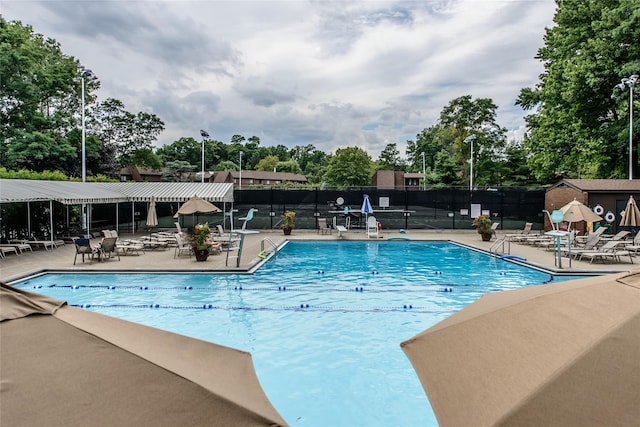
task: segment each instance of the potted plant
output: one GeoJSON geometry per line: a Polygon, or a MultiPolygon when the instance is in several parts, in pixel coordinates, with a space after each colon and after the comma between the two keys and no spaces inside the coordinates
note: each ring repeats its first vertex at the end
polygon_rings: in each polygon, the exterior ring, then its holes
{"type": "Polygon", "coordinates": [[[211,231],[207,222],[203,224],[197,224],[193,229],[191,233],[191,244],[195,254],[197,261],[206,261],[208,257],[209,253],[209,247],[208,240],[211,234],[211,231]]]}
{"type": "Polygon", "coordinates": [[[287,210],[284,214],[281,215],[282,220],[281,227],[285,235],[290,235],[292,230],[295,226],[295,219],[296,213],[292,211],[287,210]]]}
{"type": "Polygon", "coordinates": [[[492,227],[492,223],[491,218],[487,215],[481,215],[474,219],[473,224],[476,228],[478,233],[481,234],[483,241],[490,241],[493,232],[492,227]]]}

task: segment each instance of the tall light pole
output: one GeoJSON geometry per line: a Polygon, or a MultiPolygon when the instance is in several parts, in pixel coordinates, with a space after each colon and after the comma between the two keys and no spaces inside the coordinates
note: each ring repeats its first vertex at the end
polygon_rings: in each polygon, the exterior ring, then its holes
{"type": "Polygon", "coordinates": [[[239,154],[239,189],[243,188],[242,187],[242,161],[243,151],[240,151],[239,154]]]}
{"type": "Polygon", "coordinates": [[[426,168],[425,153],[423,152],[421,153],[422,159],[423,178],[423,183],[422,187],[424,191],[426,188],[426,168]]]}
{"type": "Polygon", "coordinates": [[[200,129],[200,133],[203,139],[202,140],[201,161],[202,161],[201,178],[201,183],[204,183],[205,169],[205,139],[209,139],[210,135],[205,131],[200,129]]]}
{"type": "Polygon", "coordinates": [[[82,155],[82,182],[86,182],[86,138],[85,115],[85,80],[88,79],[91,81],[97,80],[97,78],[93,72],[89,69],[87,69],[83,66],[79,66],[78,69],[81,74],[81,117],[82,141],[81,145],[82,155]]]}
{"type": "MultiPolygon", "coordinates": [[[[81,75],[81,150],[82,152],[81,157],[82,167],[81,165],[82,183],[86,182],[86,135],[85,112],[85,80],[93,81],[97,80],[97,76],[90,69],[86,69],[83,65],[77,68],[81,75]]],[[[88,236],[89,230],[87,218],[87,211],[86,204],[83,203],[81,216],[82,218],[82,227],[86,237],[88,236]]]]}
{"type": "Polygon", "coordinates": [[[633,180],[633,163],[632,159],[633,143],[633,95],[634,89],[639,77],[636,73],[627,78],[622,79],[620,84],[617,85],[616,88],[621,89],[625,89],[625,86],[628,86],[630,91],[629,98],[629,109],[630,113],[629,130],[629,180],[633,180]]]}
{"type": "Polygon", "coordinates": [[[470,144],[470,157],[469,161],[470,165],[470,177],[469,190],[473,192],[473,162],[474,146],[473,144],[475,139],[475,135],[470,135],[463,141],[471,143],[470,144]]]}

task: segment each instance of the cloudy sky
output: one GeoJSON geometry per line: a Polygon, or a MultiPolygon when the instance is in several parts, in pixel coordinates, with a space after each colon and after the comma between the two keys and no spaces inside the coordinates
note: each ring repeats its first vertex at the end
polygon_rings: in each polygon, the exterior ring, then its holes
{"type": "Polygon", "coordinates": [[[259,136],[262,146],[284,145],[288,147],[311,144],[329,153],[346,146],[360,146],[375,159],[388,143],[397,143],[403,157],[407,140],[414,140],[419,132],[437,122],[440,110],[454,98],[465,95],[490,98],[498,105],[498,123],[510,130],[509,139],[521,139],[524,131],[523,111],[514,104],[521,88],[536,85],[543,66],[534,57],[542,45],[545,28],[553,25],[554,0],[446,0],[352,1],[297,0],[217,1],[115,1],[1,0],[0,10],[5,20],[18,20],[60,43],[63,51],[94,71],[101,81],[99,101],[111,97],[123,101],[128,112],[149,111],[163,119],[167,129],[159,136],[158,147],[189,135],[200,141],[199,130],[204,129],[215,139],[228,143],[232,135],[259,136]]]}

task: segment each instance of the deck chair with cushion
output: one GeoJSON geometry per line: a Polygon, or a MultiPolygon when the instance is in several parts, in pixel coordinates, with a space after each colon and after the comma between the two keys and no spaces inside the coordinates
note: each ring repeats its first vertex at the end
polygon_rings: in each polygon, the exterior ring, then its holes
{"type": "Polygon", "coordinates": [[[367,220],[366,228],[367,230],[367,237],[369,238],[373,237],[378,238],[379,236],[378,222],[375,216],[369,216],[367,220]]]}
{"type": "Polygon", "coordinates": [[[85,258],[85,254],[92,264],[94,254],[93,249],[88,238],[79,238],[74,241],[76,251],[75,252],[74,261],[74,265],[76,264],[77,256],[80,255],[82,256],[82,261],[84,264],[85,258]]]}
{"type": "Polygon", "coordinates": [[[331,234],[332,230],[330,226],[327,223],[327,222],[326,218],[318,218],[318,231],[317,229],[318,234],[326,235],[327,234],[331,234]]]}

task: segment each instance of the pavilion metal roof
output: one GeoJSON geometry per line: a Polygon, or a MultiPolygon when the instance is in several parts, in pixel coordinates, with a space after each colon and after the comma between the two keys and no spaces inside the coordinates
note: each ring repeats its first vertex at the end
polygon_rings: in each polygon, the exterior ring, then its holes
{"type": "Polygon", "coordinates": [[[233,183],[168,183],[146,182],[108,183],[57,181],[25,180],[0,179],[0,203],[11,203],[45,201],[53,200],[65,204],[80,204],[85,203],[92,204],[130,202],[149,202],[153,196],[157,202],[183,202],[196,195],[211,202],[233,202],[233,183]]]}

